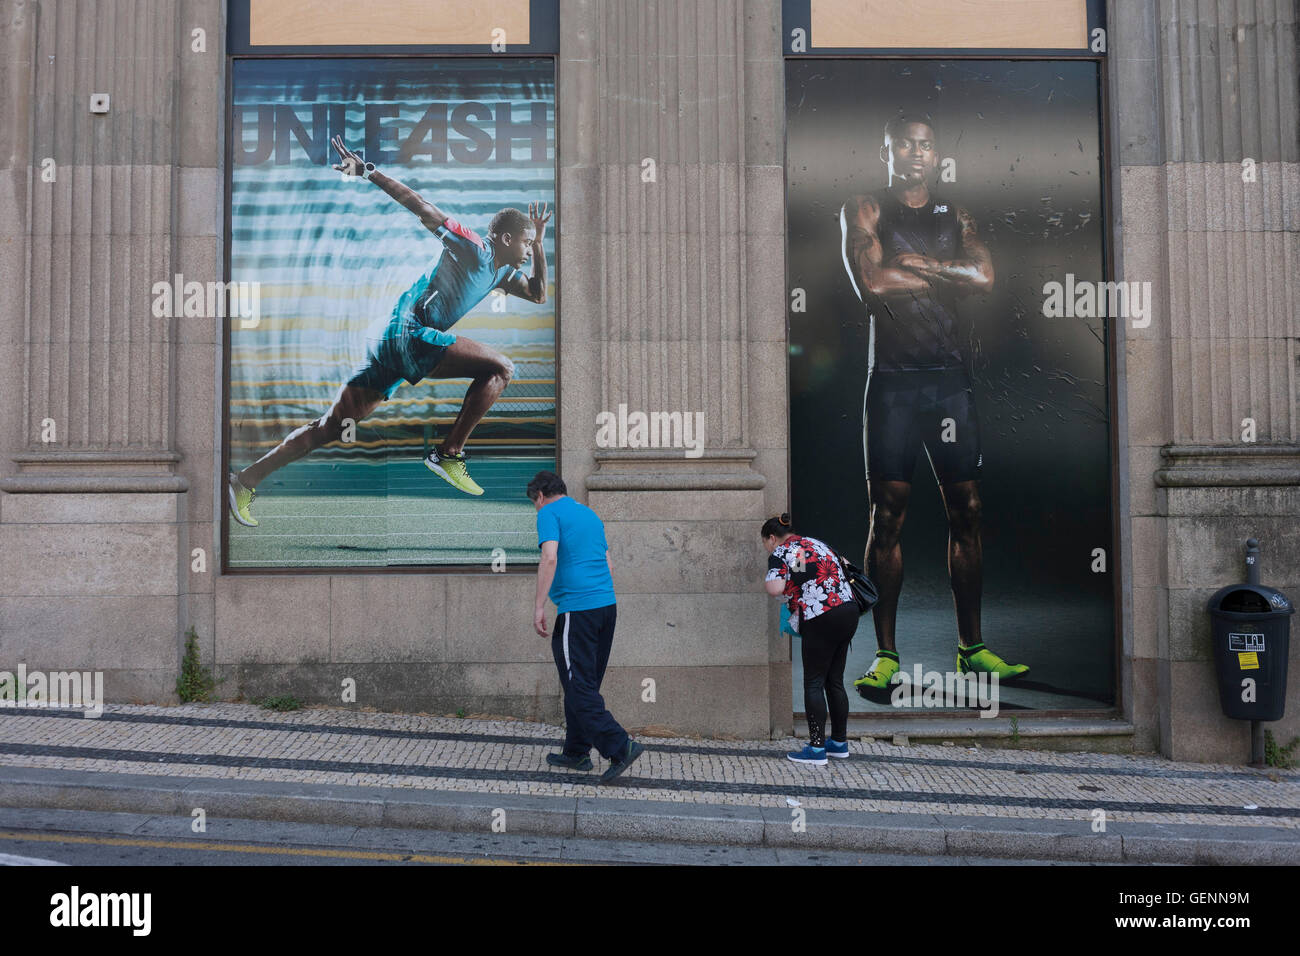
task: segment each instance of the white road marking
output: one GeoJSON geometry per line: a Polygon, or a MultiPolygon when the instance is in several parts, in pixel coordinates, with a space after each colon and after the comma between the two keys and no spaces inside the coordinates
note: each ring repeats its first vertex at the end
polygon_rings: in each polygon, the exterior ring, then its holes
{"type": "Polygon", "coordinates": [[[66,866],[67,864],[57,861],[40,858],[26,857],[0,853],[0,866],[66,866]]]}

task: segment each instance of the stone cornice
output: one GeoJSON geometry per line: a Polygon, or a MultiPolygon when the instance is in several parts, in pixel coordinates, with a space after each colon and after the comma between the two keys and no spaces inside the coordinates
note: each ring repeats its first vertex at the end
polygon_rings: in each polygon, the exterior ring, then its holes
{"type": "Polygon", "coordinates": [[[21,474],[0,479],[0,490],[10,494],[61,494],[182,493],[188,491],[189,485],[187,478],[180,475],[113,475],[21,474]]]}
{"type": "Polygon", "coordinates": [[[586,478],[585,484],[589,491],[656,491],[761,490],[766,484],[765,477],[751,469],[757,453],[751,449],[707,449],[701,457],[687,458],[682,449],[611,449],[598,451],[593,455],[600,469],[586,478]]]}
{"type": "Polygon", "coordinates": [[[0,490],[12,494],[180,493],[188,490],[189,482],[185,476],[173,473],[182,456],[174,451],[163,449],[119,449],[103,449],[28,451],[13,455],[12,460],[19,465],[20,473],[0,479],[0,490]]]}
{"type": "Polygon", "coordinates": [[[1166,445],[1159,450],[1165,464],[1155,472],[1154,480],[1157,487],[1190,487],[1279,486],[1300,485],[1300,443],[1260,443],[1225,445],[1166,445]]]}
{"type": "Polygon", "coordinates": [[[97,450],[57,450],[19,453],[12,456],[12,460],[23,466],[93,465],[102,464],[118,465],[123,464],[161,464],[172,465],[181,461],[181,455],[174,451],[157,449],[153,450],[142,449],[138,450],[116,448],[97,450]]]}

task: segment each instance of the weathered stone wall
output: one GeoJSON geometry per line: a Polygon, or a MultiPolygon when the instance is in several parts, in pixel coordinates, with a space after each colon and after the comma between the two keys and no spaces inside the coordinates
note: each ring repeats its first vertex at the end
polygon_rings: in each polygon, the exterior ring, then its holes
{"type": "MultiPolygon", "coordinates": [[[[1161,0],[1110,3],[1111,67],[1117,173],[1116,243],[1124,279],[1153,282],[1156,312],[1148,329],[1126,328],[1120,382],[1127,420],[1127,496],[1131,549],[1124,591],[1127,617],[1122,658],[1127,710],[1146,740],[1154,729],[1161,751],[1177,758],[1237,762],[1249,755],[1249,725],[1220,716],[1205,601],[1220,586],[1244,579],[1244,539],[1254,535],[1261,540],[1263,581],[1300,596],[1300,457],[1296,365],[1300,332],[1300,138],[1298,134],[1296,5],[1290,0],[1262,0],[1252,3],[1161,0]],[[1256,422],[1256,442],[1242,441],[1244,419],[1256,422]]],[[[1293,643],[1288,718],[1273,730],[1287,740],[1300,730],[1300,675],[1293,643]]]]}

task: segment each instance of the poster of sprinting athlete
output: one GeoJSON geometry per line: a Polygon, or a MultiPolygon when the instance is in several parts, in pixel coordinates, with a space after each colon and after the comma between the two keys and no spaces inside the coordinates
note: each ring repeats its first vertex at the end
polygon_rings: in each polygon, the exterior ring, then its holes
{"type": "Polygon", "coordinates": [[[880,591],[879,604],[862,620],[847,664],[856,708],[865,712],[958,706],[948,674],[997,680],[1000,711],[1110,708],[1115,699],[1108,345],[1112,321],[1103,310],[1062,310],[1050,289],[1082,287],[1105,280],[1104,223],[1098,64],[1082,61],[844,59],[787,60],[787,168],[792,514],[801,533],[821,538],[864,566],[880,591]],[[922,695],[936,681],[946,692],[922,695]]]}
{"type": "Polygon", "coordinates": [[[233,313],[228,325],[227,563],[229,567],[502,566],[537,561],[531,508],[521,489],[537,470],[555,468],[555,194],[554,67],[551,59],[407,59],[235,60],[231,133],[230,281],[255,292],[256,314],[233,313]]]}

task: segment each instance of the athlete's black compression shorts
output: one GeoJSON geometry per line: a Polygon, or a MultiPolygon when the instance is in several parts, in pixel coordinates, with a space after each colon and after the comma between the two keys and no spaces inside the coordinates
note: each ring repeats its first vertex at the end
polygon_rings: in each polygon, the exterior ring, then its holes
{"type": "Polygon", "coordinates": [[[939,485],[978,479],[982,462],[978,418],[969,375],[964,368],[915,371],[873,371],[869,374],[864,400],[864,455],[868,479],[911,482],[920,448],[925,447],[939,485]]]}

